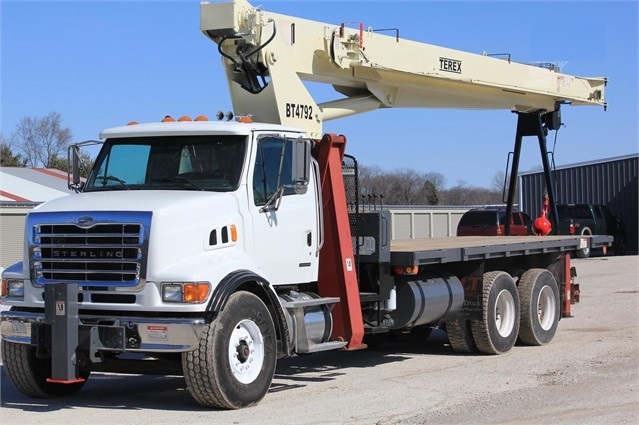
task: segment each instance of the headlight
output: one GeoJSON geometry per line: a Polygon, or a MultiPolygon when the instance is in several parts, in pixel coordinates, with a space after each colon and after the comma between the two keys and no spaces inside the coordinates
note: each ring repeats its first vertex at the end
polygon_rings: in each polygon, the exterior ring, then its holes
{"type": "Polygon", "coordinates": [[[2,289],[1,293],[3,298],[24,298],[24,280],[20,279],[2,279],[2,289]]]}
{"type": "Polygon", "coordinates": [[[211,286],[209,282],[181,282],[179,283],[173,282],[162,283],[162,299],[164,302],[179,303],[203,303],[208,297],[211,286]]]}

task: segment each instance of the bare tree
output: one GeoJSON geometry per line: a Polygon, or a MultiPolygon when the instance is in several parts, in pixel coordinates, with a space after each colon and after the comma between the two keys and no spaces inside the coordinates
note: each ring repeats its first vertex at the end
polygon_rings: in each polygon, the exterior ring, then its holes
{"type": "Polygon", "coordinates": [[[504,191],[508,186],[509,182],[506,178],[506,173],[502,171],[498,171],[493,177],[491,184],[492,189],[493,189],[500,192],[504,191]]]}
{"type": "Polygon", "coordinates": [[[379,166],[365,167],[359,167],[360,192],[366,202],[381,202],[382,198],[385,204],[402,205],[434,205],[439,203],[439,188],[443,188],[444,177],[438,173],[423,173],[413,169],[397,169],[393,171],[383,171],[379,166]]]}
{"type": "Polygon", "coordinates": [[[426,179],[433,185],[435,191],[440,192],[445,190],[446,182],[446,177],[442,173],[436,172],[429,172],[425,174],[426,179]]]}
{"type": "Polygon", "coordinates": [[[36,167],[42,166],[47,168],[52,167],[54,162],[58,159],[66,155],[66,149],[72,138],[72,133],[70,129],[62,126],[62,118],[60,113],[52,112],[43,117],[22,117],[16,126],[16,130],[12,137],[19,149],[26,162],[25,166],[36,167]]]}

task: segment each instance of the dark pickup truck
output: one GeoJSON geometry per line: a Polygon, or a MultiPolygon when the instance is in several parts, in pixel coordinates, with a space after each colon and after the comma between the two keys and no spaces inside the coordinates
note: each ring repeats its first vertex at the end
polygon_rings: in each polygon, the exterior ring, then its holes
{"type": "MultiPolygon", "coordinates": [[[[624,255],[626,251],[626,244],[625,227],[621,215],[614,216],[605,205],[597,204],[583,203],[581,204],[557,204],[559,230],[558,228],[558,234],[563,235],[573,234],[578,235],[610,235],[614,237],[613,245],[612,247],[616,255],[624,255]]],[[[577,258],[588,258],[591,254],[589,247],[576,251],[577,258]]]]}

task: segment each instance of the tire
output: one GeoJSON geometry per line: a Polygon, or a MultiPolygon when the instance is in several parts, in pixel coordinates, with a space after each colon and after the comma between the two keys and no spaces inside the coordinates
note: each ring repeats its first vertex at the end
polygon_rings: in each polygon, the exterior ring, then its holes
{"type": "Polygon", "coordinates": [[[84,385],[90,376],[90,371],[80,371],[80,376],[85,381],[68,384],[47,382],[47,378],[51,378],[52,369],[50,359],[41,359],[36,356],[36,348],[26,344],[21,344],[2,340],[2,350],[3,362],[9,377],[16,388],[23,394],[32,398],[50,398],[68,396],[77,393],[84,385]]]}
{"type": "Polygon", "coordinates": [[[560,317],[560,297],[557,283],[552,273],[545,269],[530,269],[523,274],[519,280],[518,284],[521,306],[521,318],[519,334],[520,341],[524,344],[538,346],[547,344],[554,338],[560,317]]]}
{"type": "Polygon", "coordinates": [[[477,353],[479,351],[475,342],[472,334],[470,320],[454,320],[445,323],[446,332],[448,336],[449,342],[454,351],[458,353],[467,354],[477,353]]]}
{"type": "Polygon", "coordinates": [[[201,340],[197,350],[181,354],[186,383],[193,398],[202,406],[226,409],[237,409],[257,404],[266,394],[271,384],[274,375],[277,359],[275,327],[271,316],[265,304],[254,294],[242,291],[232,294],[224,308],[210,325],[201,340]]]}
{"type": "MultiPolygon", "coordinates": [[[[587,247],[576,251],[576,256],[579,258],[589,258],[591,254],[591,250],[590,247],[587,247]]],[[[589,236],[592,234],[590,229],[588,227],[583,228],[581,234],[583,236],[589,236]]]]}
{"type": "Polygon", "coordinates": [[[627,247],[626,240],[624,233],[620,232],[614,238],[613,245],[613,249],[616,255],[622,256],[626,254],[627,247]]]}
{"type": "Polygon", "coordinates": [[[520,320],[520,303],[517,288],[511,276],[507,273],[500,271],[484,273],[483,281],[482,320],[471,320],[471,326],[473,338],[480,352],[487,354],[500,354],[508,352],[516,342],[519,330],[520,320]]]}

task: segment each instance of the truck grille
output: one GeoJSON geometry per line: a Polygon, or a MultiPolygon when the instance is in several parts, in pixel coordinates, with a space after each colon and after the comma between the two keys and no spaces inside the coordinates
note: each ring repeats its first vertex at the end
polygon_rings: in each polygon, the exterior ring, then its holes
{"type": "Polygon", "coordinates": [[[102,213],[92,213],[69,221],[67,216],[63,216],[59,213],[30,214],[29,220],[32,233],[29,247],[30,249],[31,269],[37,284],[43,284],[61,282],[77,283],[82,286],[137,286],[145,276],[150,220],[150,213],[118,213],[116,217],[102,213]]]}

